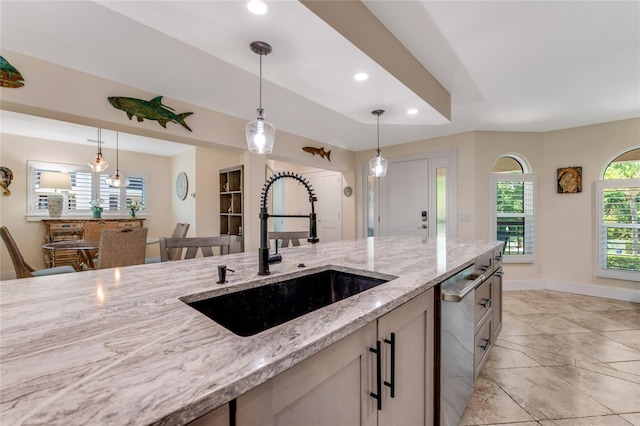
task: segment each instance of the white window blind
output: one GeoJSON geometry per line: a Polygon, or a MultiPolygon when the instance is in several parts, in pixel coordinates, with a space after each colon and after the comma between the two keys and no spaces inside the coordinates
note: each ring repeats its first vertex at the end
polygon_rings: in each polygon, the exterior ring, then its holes
{"type": "Polygon", "coordinates": [[[536,232],[535,224],[536,220],[535,193],[535,175],[529,174],[493,173],[492,180],[493,213],[494,217],[492,233],[496,239],[505,242],[504,250],[505,256],[505,262],[518,263],[531,263],[535,260],[536,232]]]}
{"type": "Polygon", "coordinates": [[[96,174],[86,165],[79,165],[31,161],[27,162],[29,173],[29,199],[28,214],[43,214],[47,212],[47,197],[51,190],[40,190],[39,183],[42,171],[49,171],[70,173],[72,190],[60,192],[65,196],[65,209],[63,214],[76,213],[86,213],[90,211],[92,200],[102,199],[102,206],[105,212],[127,214],[126,204],[134,200],[139,201],[146,204],[146,178],[141,175],[129,175],[130,185],[124,188],[113,188],[106,184],[105,180],[110,174],[96,174]]]}
{"type": "Polygon", "coordinates": [[[597,216],[599,228],[597,234],[598,266],[597,275],[603,277],[640,281],[640,266],[639,241],[640,225],[638,221],[638,209],[640,205],[640,179],[624,179],[620,180],[604,180],[596,182],[597,216]]]}
{"type": "Polygon", "coordinates": [[[66,164],[28,161],[28,165],[30,184],[30,188],[28,212],[35,213],[47,211],[47,196],[53,191],[40,189],[40,177],[42,172],[47,171],[68,173],[71,178],[71,190],[59,192],[65,196],[65,203],[64,207],[66,212],[81,210],[88,210],[90,207],[91,195],[91,172],[86,171],[86,166],[66,164]]]}

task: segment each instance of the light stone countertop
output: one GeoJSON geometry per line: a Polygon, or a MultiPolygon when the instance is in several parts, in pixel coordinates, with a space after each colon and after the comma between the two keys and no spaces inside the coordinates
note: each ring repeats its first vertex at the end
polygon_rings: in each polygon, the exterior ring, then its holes
{"type": "Polygon", "coordinates": [[[282,372],[381,316],[470,264],[474,258],[498,247],[498,241],[469,241],[415,237],[382,237],[309,245],[281,250],[284,262],[271,266],[271,276],[257,276],[257,252],[233,254],[224,256],[0,282],[0,424],[99,425],[184,424],[207,413],[282,372]],[[180,297],[207,292],[216,295],[260,285],[328,265],[397,276],[394,280],[250,337],[237,336],[179,300],[180,297]],[[217,285],[217,267],[221,263],[236,271],[227,275],[228,284],[217,285]]]}

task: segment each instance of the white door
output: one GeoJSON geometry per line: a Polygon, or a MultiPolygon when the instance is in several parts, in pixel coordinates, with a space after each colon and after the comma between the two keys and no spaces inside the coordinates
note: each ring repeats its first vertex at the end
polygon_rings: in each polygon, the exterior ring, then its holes
{"type": "MultiPolygon", "coordinates": [[[[302,176],[308,180],[314,190],[317,200],[314,204],[317,220],[318,236],[321,242],[338,241],[342,239],[342,222],[341,218],[342,200],[342,194],[341,173],[333,171],[304,172],[302,176]]],[[[308,195],[306,198],[308,205],[308,195]]]]}
{"type": "Polygon", "coordinates": [[[429,174],[428,159],[418,159],[389,163],[386,177],[380,178],[380,235],[429,235],[429,224],[431,220],[429,208],[429,174]]]}

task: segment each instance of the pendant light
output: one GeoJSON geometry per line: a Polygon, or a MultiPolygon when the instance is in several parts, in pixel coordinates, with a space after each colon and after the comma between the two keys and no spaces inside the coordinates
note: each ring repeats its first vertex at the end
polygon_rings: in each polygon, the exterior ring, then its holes
{"type": "Polygon", "coordinates": [[[386,111],[382,110],[375,110],[371,113],[377,116],[377,156],[370,160],[369,165],[370,175],[377,177],[383,177],[386,175],[387,167],[388,163],[386,159],[382,158],[380,154],[380,142],[379,144],[380,136],[379,137],[380,130],[380,126],[379,124],[380,116],[386,111]]]}
{"type": "Polygon", "coordinates": [[[126,174],[124,173],[121,174],[119,170],[119,135],[116,131],[116,170],[115,174],[106,179],[105,181],[109,186],[114,187],[124,187],[129,186],[130,182],[126,177],[126,174]]]}
{"type": "Polygon", "coordinates": [[[107,169],[108,163],[102,158],[101,143],[101,128],[98,128],[98,151],[95,159],[93,163],[88,163],[91,168],[95,172],[99,173],[107,169]]]}
{"type": "Polygon", "coordinates": [[[265,121],[264,116],[264,111],[261,104],[262,94],[262,58],[273,51],[270,45],[261,41],[253,41],[250,45],[251,50],[260,56],[260,75],[259,98],[259,107],[257,110],[258,118],[246,124],[246,135],[249,152],[268,154],[272,152],[275,136],[275,127],[271,124],[265,121]]]}

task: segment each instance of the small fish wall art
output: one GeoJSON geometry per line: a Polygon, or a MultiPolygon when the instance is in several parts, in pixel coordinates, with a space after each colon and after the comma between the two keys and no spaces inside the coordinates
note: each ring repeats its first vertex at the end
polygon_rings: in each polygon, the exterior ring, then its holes
{"type": "Polygon", "coordinates": [[[3,189],[3,195],[8,196],[11,194],[11,191],[8,189],[12,181],[14,176],[12,171],[10,168],[2,166],[0,169],[0,184],[3,189]]]}
{"type": "Polygon", "coordinates": [[[305,152],[310,153],[315,156],[316,155],[318,155],[324,158],[326,157],[331,163],[330,154],[331,156],[331,150],[327,151],[324,150],[324,146],[323,148],[308,147],[304,147],[301,149],[305,152]]]}
{"type": "Polygon", "coordinates": [[[13,66],[4,58],[0,55],[0,86],[4,87],[13,88],[18,88],[24,86],[24,79],[20,72],[13,66]]]}
{"type": "Polygon", "coordinates": [[[175,114],[173,108],[163,105],[162,100],[163,96],[159,96],[149,101],[126,97],[108,97],[108,101],[112,106],[125,112],[130,121],[134,115],[140,123],[145,119],[158,121],[161,126],[165,128],[168,122],[174,122],[180,124],[188,130],[192,131],[190,127],[185,123],[185,118],[194,113],[190,112],[175,114]]]}

